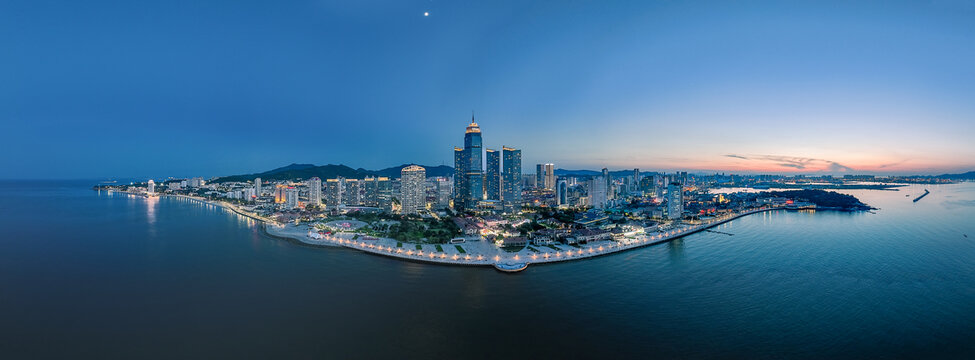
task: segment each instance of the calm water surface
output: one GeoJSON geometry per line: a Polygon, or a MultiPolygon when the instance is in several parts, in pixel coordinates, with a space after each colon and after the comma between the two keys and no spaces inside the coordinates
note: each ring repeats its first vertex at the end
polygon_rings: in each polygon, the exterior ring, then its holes
{"type": "Polygon", "coordinates": [[[975,358],[975,184],[910,186],[899,191],[845,191],[880,209],[877,213],[777,212],[748,216],[719,227],[734,236],[701,232],[671,243],[584,261],[532,267],[514,276],[489,269],[413,264],[347,250],[306,247],[260,235],[257,224],[217,208],[177,199],[148,199],[88,190],[92,181],[30,182],[0,181],[0,358],[148,358],[277,357],[325,358],[456,357],[681,358],[975,358]],[[916,204],[910,201],[926,187],[932,193],[916,204]]]}

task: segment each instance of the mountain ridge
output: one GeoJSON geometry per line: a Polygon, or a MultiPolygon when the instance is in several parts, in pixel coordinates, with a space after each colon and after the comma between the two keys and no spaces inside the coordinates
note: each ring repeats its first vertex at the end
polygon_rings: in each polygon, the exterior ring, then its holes
{"type": "MultiPolygon", "coordinates": [[[[369,170],[362,168],[354,169],[344,164],[329,164],[317,166],[312,164],[301,164],[293,163],[288,165],[263,172],[257,173],[233,175],[218,177],[210,181],[215,183],[230,182],[247,182],[259,177],[263,180],[288,180],[307,179],[313,177],[324,179],[342,177],[359,179],[372,176],[373,177],[380,176],[394,178],[399,177],[401,169],[407,166],[418,164],[404,164],[378,170],[369,170]]],[[[435,166],[427,166],[420,165],[427,169],[427,177],[448,176],[453,174],[453,168],[445,165],[435,166]]]]}

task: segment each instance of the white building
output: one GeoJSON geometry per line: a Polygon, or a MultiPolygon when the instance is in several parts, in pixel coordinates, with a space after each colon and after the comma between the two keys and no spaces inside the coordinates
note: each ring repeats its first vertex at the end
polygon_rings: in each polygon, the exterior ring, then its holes
{"type": "Polygon", "coordinates": [[[294,187],[288,187],[286,191],[286,197],[285,202],[286,200],[285,206],[288,208],[298,208],[298,189],[294,187]]]}
{"type": "Polygon", "coordinates": [[[606,187],[607,183],[604,177],[593,177],[588,182],[588,204],[594,208],[601,209],[606,207],[607,201],[607,191],[606,187]]]}
{"type": "Polygon", "coordinates": [[[425,209],[426,202],[425,183],[426,175],[425,168],[415,165],[405,167],[401,171],[401,204],[402,208],[401,213],[405,215],[413,214],[417,214],[420,210],[425,209]]]}
{"type": "Polygon", "coordinates": [[[147,184],[147,193],[150,194],[150,195],[155,193],[155,183],[154,181],[150,179],[147,184]]]}
{"type": "Polygon", "coordinates": [[[206,184],[205,183],[204,179],[201,177],[194,177],[196,178],[192,178],[187,181],[187,186],[192,187],[202,187],[206,184]]]}
{"type": "Polygon", "coordinates": [[[254,191],[258,197],[261,196],[262,188],[262,181],[259,177],[254,180],[254,191]]]}
{"type": "Polygon", "coordinates": [[[321,191],[322,187],[320,178],[316,177],[312,177],[307,181],[308,193],[309,204],[317,206],[321,206],[321,191]]]}

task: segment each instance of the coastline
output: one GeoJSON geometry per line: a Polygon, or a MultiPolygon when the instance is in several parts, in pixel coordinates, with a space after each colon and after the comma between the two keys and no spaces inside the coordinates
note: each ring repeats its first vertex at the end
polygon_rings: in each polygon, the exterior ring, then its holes
{"type": "Polygon", "coordinates": [[[775,207],[769,207],[751,210],[703,224],[688,226],[673,230],[621,240],[601,240],[586,244],[573,246],[561,244],[527,246],[522,250],[515,252],[506,252],[487,242],[475,241],[458,244],[426,244],[404,243],[392,239],[358,240],[354,233],[339,233],[326,236],[321,240],[310,239],[307,235],[308,225],[264,224],[264,232],[276,238],[283,238],[317,247],[342,247],[380,256],[427,264],[462,266],[492,266],[503,271],[504,267],[516,266],[523,270],[529,265],[538,265],[590,259],[669,242],[728,222],[742,217],[762,212],[786,209],[775,207]],[[463,248],[465,252],[460,252],[455,246],[463,248]]]}
{"type": "MultiPolygon", "coordinates": [[[[275,239],[287,241],[297,245],[321,248],[342,248],[361,251],[368,254],[418,263],[454,266],[480,266],[493,267],[504,272],[522,271],[530,265],[540,265],[582,260],[620,253],[626,251],[666,243],[752,214],[777,210],[789,210],[782,207],[765,207],[715,219],[708,223],[684,226],[669,231],[638,235],[632,238],[593,241],[584,245],[568,245],[557,243],[546,245],[528,245],[516,252],[507,252],[486,241],[472,241],[459,244],[425,244],[407,243],[387,238],[371,240],[359,240],[360,235],[355,233],[336,233],[313,240],[309,235],[310,227],[304,224],[298,225],[282,223],[242,211],[232,204],[184,195],[161,194],[167,196],[190,200],[219,207],[260,222],[261,233],[275,239]]],[[[131,195],[143,195],[135,193],[119,191],[131,195]]]]}

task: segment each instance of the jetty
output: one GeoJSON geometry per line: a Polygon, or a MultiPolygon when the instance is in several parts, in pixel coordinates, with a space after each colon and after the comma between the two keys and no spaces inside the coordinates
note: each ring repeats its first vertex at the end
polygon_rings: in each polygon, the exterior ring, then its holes
{"type": "Polygon", "coordinates": [[[927,188],[926,190],[925,188],[925,192],[921,195],[914,199],[913,202],[917,202],[926,196],[930,193],[927,188]]]}

